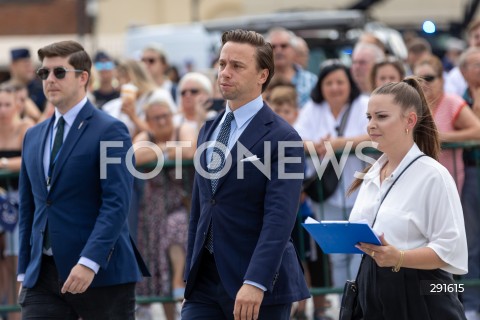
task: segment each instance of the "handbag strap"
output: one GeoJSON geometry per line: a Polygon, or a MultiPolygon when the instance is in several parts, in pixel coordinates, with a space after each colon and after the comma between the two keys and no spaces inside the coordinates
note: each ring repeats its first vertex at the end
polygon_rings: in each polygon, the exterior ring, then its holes
{"type": "Polygon", "coordinates": [[[351,104],[350,101],[347,107],[347,108],[342,116],[342,118],[339,125],[335,128],[337,132],[337,136],[339,137],[343,136],[344,131],[350,112],[351,108],[351,104]]]}
{"type": "MultiPolygon", "coordinates": [[[[421,154],[414,159],[402,170],[389,187],[382,198],[376,212],[374,220],[371,227],[373,228],[374,224],[375,224],[378,213],[383,202],[394,185],[397,181],[403,174],[415,161],[424,156],[426,156],[425,154],[421,154]]],[[[360,270],[362,266],[365,255],[363,255],[357,273],[355,282],[356,280],[357,282],[360,271],[360,270]]]]}
{"type": "Polygon", "coordinates": [[[424,156],[425,156],[425,154],[421,154],[414,159],[402,170],[389,187],[382,198],[376,212],[374,220],[371,227],[373,228],[374,225],[376,221],[378,213],[383,202],[394,185],[403,174],[415,161],[424,156]]]}

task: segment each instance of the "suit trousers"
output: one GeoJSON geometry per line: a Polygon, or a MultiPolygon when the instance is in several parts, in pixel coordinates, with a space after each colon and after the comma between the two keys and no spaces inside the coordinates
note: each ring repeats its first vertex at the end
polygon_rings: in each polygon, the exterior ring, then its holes
{"type": "Polygon", "coordinates": [[[134,320],[135,304],[135,283],[131,283],[101,287],[88,288],[83,294],[60,293],[63,283],[59,278],[53,257],[43,255],[40,273],[38,281],[33,288],[22,288],[19,299],[19,303],[22,309],[22,320],[39,319],[51,319],[76,320],[80,318],[83,320],[116,320],[120,319],[125,320],[134,320]]]}
{"type": "MultiPolygon", "coordinates": [[[[228,295],[221,282],[215,262],[214,255],[209,253],[206,248],[204,249],[195,283],[192,292],[188,298],[184,303],[181,314],[181,320],[223,320],[234,320],[233,312],[235,301],[228,295]]],[[[268,320],[272,319],[279,320],[287,320],[290,318],[291,304],[282,304],[278,305],[273,305],[261,306],[258,320],[268,320]]]]}

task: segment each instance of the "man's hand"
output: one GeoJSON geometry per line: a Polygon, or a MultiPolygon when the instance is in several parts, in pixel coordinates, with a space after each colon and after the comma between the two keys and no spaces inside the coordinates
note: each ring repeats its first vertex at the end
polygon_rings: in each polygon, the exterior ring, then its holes
{"type": "Polygon", "coordinates": [[[235,301],[234,312],[234,320],[257,320],[259,315],[260,306],[262,302],[264,297],[264,293],[261,289],[254,286],[248,284],[244,284],[237,293],[235,301]]]}
{"type": "Polygon", "coordinates": [[[61,290],[62,293],[64,294],[68,292],[73,294],[82,293],[86,291],[92,282],[95,275],[95,272],[89,268],[80,264],[76,264],[72,269],[70,273],[61,290]]]}

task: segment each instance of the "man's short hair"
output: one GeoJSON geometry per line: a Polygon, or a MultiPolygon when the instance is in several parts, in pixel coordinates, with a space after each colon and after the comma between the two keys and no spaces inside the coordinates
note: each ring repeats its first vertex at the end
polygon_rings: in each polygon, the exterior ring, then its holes
{"type": "Polygon", "coordinates": [[[408,43],[408,52],[415,54],[427,53],[431,53],[433,51],[429,42],[423,38],[418,37],[413,39],[408,43]]]}

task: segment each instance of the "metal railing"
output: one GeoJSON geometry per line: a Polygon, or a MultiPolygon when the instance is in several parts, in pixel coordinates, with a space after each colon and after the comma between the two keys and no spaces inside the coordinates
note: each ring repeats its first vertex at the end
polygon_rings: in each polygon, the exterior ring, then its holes
{"type": "MultiPolygon", "coordinates": [[[[477,168],[480,170],[480,142],[474,141],[468,141],[470,142],[456,143],[446,143],[442,145],[442,148],[447,149],[457,149],[476,148],[479,152],[477,152],[476,157],[477,168]]],[[[170,303],[175,301],[171,296],[137,296],[137,304],[142,305],[154,303],[170,303]]],[[[309,292],[314,296],[330,294],[339,294],[343,292],[343,288],[335,287],[312,287],[309,292]]],[[[465,287],[476,287],[480,286],[480,279],[463,279],[460,277],[455,277],[456,281],[465,285],[465,287]]],[[[0,169],[0,181],[9,181],[18,177],[18,173],[0,169]]],[[[20,311],[20,307],[17,305],[0,305],[0,314],[20,311]]],[[[148,164],[137,168],[147,171],[153,169],[156,165],[156,163],[148,164]]],[[[300,241],[298,249],[301,258],[305,259],[304,247],[300,241]]],[[[164,168],[171,168],[176,165],[175,161],[165,161],[164,168]]],[[[194,164],[192,160],[182,161],[182,165],[186,167],[190,167],[194,164]]],[[[323,270],[329,270],[328,259],[324,259],[324,263],[328,263],[323,270]]],[[[12,281],[16,281],[15,275],[12,275],[12,281]]],[[[299,232],[305,232],[303,228],[299,228],[299,232]]],[[[366,152],[379,152],[373,149],[366,152]]],[[[301,223],[301,219],[297,219],[297,223],[301,223]]],[[[304,239],[302,233],[300,239],[304,239]]],[[[184,190],[189,192],[192,190],[184,190]]],[[[147,277],[144,281],[148,281],[147,277]]]]}

